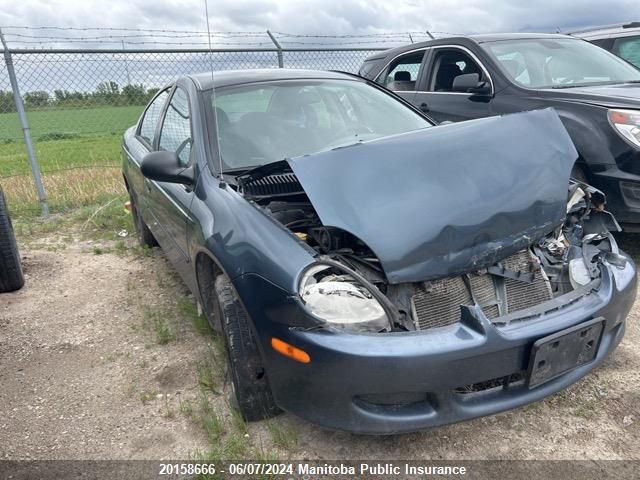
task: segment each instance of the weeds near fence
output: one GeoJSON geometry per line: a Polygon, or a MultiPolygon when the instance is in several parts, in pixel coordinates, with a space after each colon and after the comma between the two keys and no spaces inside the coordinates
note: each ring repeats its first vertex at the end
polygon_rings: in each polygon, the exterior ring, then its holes
{"type": "MultiPolygon", "coordinates": [[[[126,197],[126,192],[120,168],[90,167],[86,168],[78,168],[45,174],[43,177],[51,213],[64,213],[78,208],[104,204],[116,197],[126,197]]],[[[1,179],[3,189],[7,197],[13,218],[36,216],[40,214],[40,208],[34,187],[32,177],[28,175],[20,175],[1,179]]],[[[118,205],[121,209],[124,200],[118,205]]]]}

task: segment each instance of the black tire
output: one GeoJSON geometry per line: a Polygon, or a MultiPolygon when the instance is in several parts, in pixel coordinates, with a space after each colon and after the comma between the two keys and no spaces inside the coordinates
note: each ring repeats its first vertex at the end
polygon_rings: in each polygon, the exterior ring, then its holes
{"type": "Polygon", "coordinates": [[[4,194],[0,188],[0,293],[14,291],[20,289],[24,284],[24,277],[20,261],[20,257],[4,194]]]}
{"type": "Polygon", "coordinates": [[[231,378],[237,403],[237,407],[245,421],[256,421],[271,417],[282,412],[275,404],[257,345],[251,330],[248,316],[238,299],[230,282],[225,275],[219,275],[215,283],[218,312],[222,325],[230,368],[231,378]]]}
{"type": "Polygon", "coordinates": [[[131,211],[136,232],[139,244],[144,247],[154,247],[159,245],[157,241],[148,227],[140,215],[136,206],[133,196],[130,195],[131,211]]]}

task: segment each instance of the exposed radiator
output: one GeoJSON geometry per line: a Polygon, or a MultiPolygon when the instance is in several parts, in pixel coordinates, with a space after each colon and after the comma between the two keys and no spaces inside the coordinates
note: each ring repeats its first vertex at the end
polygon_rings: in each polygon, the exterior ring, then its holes
{"type": "MultiPolygon", "coordinates": [[[[491,319],[539,304],[552,298],[552,293],[549,281],[541,272],[537,272],[532,283],[525,282],[497,276],[487,273],[478,274],[473,273],[468,276],[469,284],[475,299],[487,317],[491,319]]],[[[435,281],[417,284],[411,300],[412,313],[415,325],[418,330],[423,330],[451,325],[460,321],[461,305],[474,305],[471,293],[462,277],[451,277],[435,281]]],[[[536,257],[528,250],[524,250],[500,262],[503,267],[518,272],[529,273],[536,257]]]]}
{"type": "Polygon", "coordinates": [[[469,291],[461,277],[451,277],[418,286],[411,300],[412,312],[417,329],[422,330],[450,325],[460,321],[460,305],[467,305],[472,303],[469,291]]]}
{"type": "MultiPolygon", "coordinates": [[[[537,273],[532,284],[530,284],[507,278],[505,283],[507,302],[507,312],[510,313],[525,309],[539,304],[552,298],[552,292],[550,283],[541,273],[537,273]]],[[[517,271],[529,271],[529,266],[532,260],[533,255],[529,250],[525,250],[505,259],[501,264],[507,268],[517,271]]]]}

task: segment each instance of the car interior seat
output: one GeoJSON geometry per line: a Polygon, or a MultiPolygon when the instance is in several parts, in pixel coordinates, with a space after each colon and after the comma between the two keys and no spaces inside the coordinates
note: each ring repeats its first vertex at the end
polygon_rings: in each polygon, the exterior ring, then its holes
{"type": "Polygon", "coordinates": [[[409,71],[395,71],[393,81],[387,84],[387,88],[394,91],[411,91],[415,90],[415,86],[416,82],[411,80],[411,75],[409,71]]]}
{"type": "Polygon", "coordinates": [[[436,77],[434,89],[436,91],[451,91],[453,86],[453,82],[456,77],[462,74],[462,72],[459,67],[456,63],[447,63],[441,62],[437,72],[436,77]]]}

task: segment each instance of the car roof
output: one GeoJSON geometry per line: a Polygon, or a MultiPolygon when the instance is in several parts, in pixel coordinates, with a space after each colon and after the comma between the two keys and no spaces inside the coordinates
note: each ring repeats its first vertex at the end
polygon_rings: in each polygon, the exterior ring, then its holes
{"type": "Polygon", "coordinates": [[[444,37],[417,43],[408,44],[379,52],[368,56],[364,61],[370,61],[382,59],[409,51],[434,46],[453,44],[459,44],[463,45],[473,42],[478,44],[508,40],[543,39],[563,39],[572,38],[568,35],[553,33],[499,33],[495,34],[481,34],[466,36],[462,35],[458,36],[444,37]]]}
{"type": "Polygon", "coordinates": [[[567,35],[556,33],[500,33],[496,34],[485,34],[473,35],[470,37],[478,43],[482,43],[506,40],[544,39],[559,39],[568,38],[567,35]]]}
{"type": "Polygon", "coordinates": [[[577,37],[589,40],[590,39],[598,39],[614,37],[619,37],[633,35],[637,35],[640,31],[640,22],[628,22],[630,23],[620,24],[606,25],[587,28],[570,32],[567,34],[577,37]]]}
{"type": "Polygon", "coordinates": [[[194,74],[189,76],[200,90],[206,90],[211,89],[215,84],[215,88],[250,83],[295,79],[328,79],[357,80],[357,78],[345,73],[327,71],[296,69],[287,69],[274,68],[268,69],[228,70],[225,71],[205,72],[194,74]]]}

